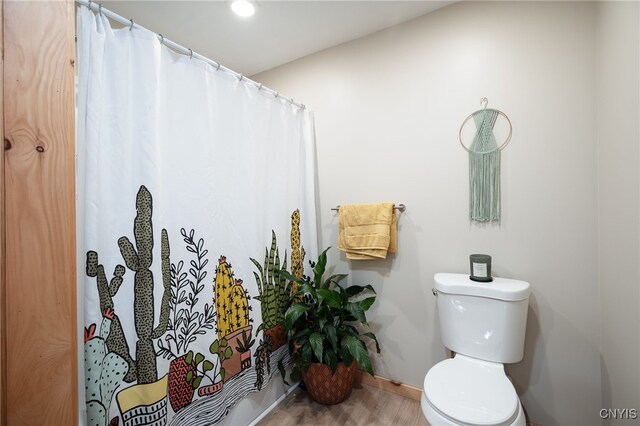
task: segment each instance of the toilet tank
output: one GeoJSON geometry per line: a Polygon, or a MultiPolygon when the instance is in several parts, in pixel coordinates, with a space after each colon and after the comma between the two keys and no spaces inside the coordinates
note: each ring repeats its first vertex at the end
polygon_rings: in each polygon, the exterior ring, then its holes
{"type": "Polygon", "coordinates": [[[478,359],[502,363],[515,363],[522,360],[523,354],[530,286],[527,282],[496,277],[491,283],[483,283],[470,280],[469,276],[462,274],[439,273],[434,276],[437,304],[443,344],[452,351],[478,359]]]}

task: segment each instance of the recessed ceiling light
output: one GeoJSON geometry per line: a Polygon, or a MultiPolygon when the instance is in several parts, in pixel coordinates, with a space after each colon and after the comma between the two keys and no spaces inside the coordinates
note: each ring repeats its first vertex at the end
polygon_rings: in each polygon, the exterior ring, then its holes
{"type": "Polygon", "coordinates": [[[249,17],[254,15],[256,9],[254,1],[244,0],[233,0],[230,6],[233,12],[237,15],[241,17],[249,17]]]}

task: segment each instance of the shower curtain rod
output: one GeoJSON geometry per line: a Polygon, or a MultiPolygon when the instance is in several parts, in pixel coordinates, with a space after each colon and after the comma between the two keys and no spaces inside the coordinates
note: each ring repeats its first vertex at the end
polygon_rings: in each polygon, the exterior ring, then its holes
{"type": "MultiPolygon", "coordinates": [[[[238,78],[239,82],[245,82],[254,86],[259,90],[263,90],[271,94],[277,99],[281,99],[303,110],[306,108],[304,104],[298,103],[291,98],[280,95],[278,92],[252,80],[243,75],[232,70],[208,58],[196,53],[191,49],[183,46],[168,39],[161,34],[150,31],[158,37],[160,43],[179,53],[187,55],[193,59],[195,58],[215,67],[216,71],[220,70],[229,73],[238,78]]],[[[94,11],[104,15],[113,20],[123,25],[128,26],[131,31],[133,28],[151,31],[144,27],[135,23],[133,19],[128,19],[119,15],[114,12],[103,7],[102,3],[98,3],[94,1],[84,0],[74,0],[77,4],[85,6],[94,11]]]]}

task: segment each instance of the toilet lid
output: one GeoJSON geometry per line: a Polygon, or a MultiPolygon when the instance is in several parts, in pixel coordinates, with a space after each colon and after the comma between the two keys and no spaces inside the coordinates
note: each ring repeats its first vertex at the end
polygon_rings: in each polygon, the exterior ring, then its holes
{"type": "Polygon", "coordinates": [[[463,356],[458,354],[455,358],[443,361],[430,369],[425,378],[424,385],[425,396],[432,406],[446,416],[459,423],[474,425],[498,425],[509,424],[516,418],[519,405],[519,400],[516,392],[512,384],[506,376],[502,364],[487,362],[463,356]]]}

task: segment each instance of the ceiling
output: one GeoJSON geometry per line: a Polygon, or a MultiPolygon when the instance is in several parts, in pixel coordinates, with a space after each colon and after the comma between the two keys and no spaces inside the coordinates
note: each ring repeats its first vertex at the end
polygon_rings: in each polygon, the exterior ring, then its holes
{"type": "Polygon", "coordinates": [[[273,1],[259,0],[256,14],[249,18],[239,18],[231,12],[228,1],[126,1],[104,0],[105,7],[165,37],[217,62],[237,72],[250,76],[313,53],[372,33],[425,14],[454,2],[451,1],[337,1],[323,0],[273,1]]]}

